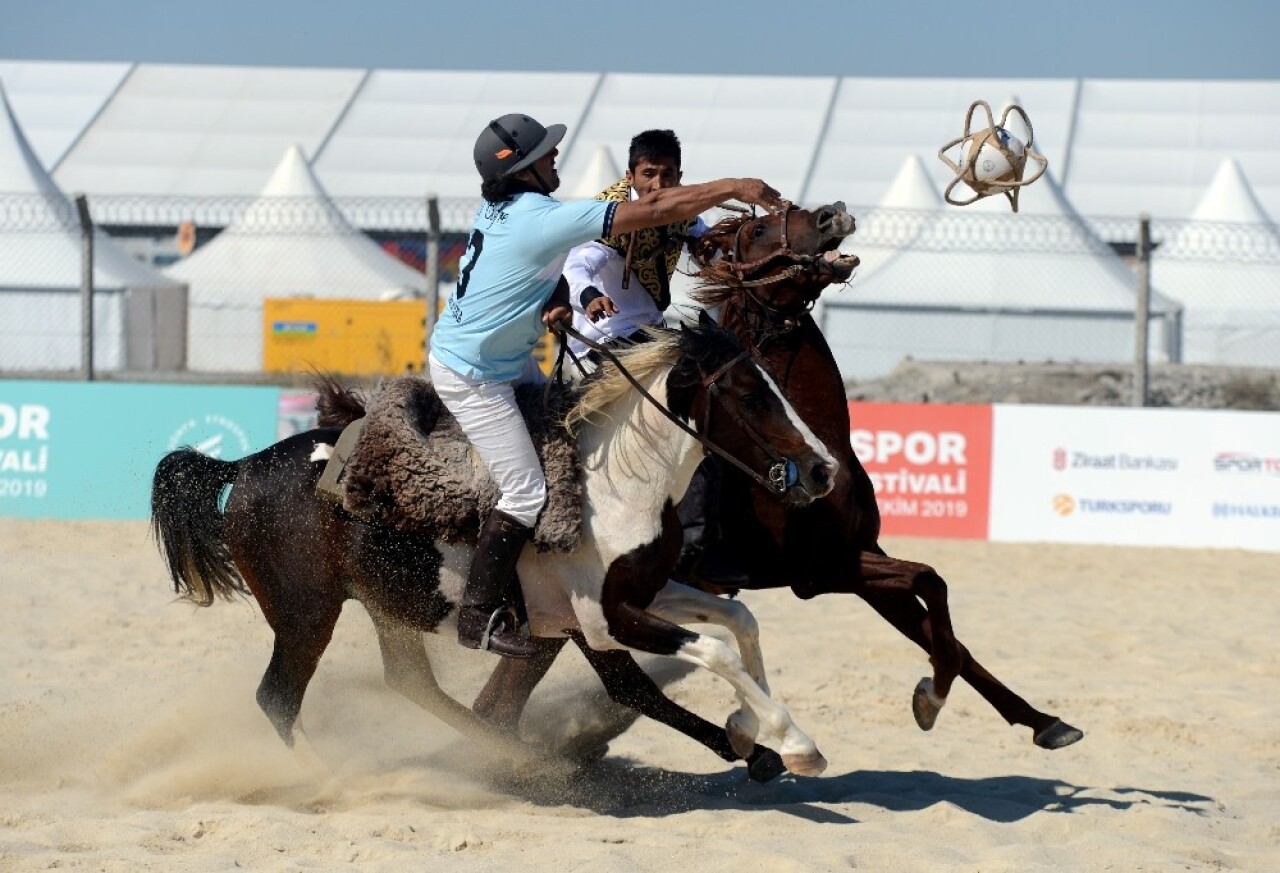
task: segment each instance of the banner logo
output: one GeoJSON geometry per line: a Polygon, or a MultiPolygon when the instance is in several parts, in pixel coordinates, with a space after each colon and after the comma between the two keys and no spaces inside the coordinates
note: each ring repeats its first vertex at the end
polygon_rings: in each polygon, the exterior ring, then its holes
{"type": "Polygon", "coordinates": [[[181,446],[188,445],[207,456],[220,459],[227,455],[242,456],[250,451],[250,441],[245,429],[232,419],[211,412],[200,419],[192,418],[183,423],[169,438],[168,447],[171,451],[181,446]]]}

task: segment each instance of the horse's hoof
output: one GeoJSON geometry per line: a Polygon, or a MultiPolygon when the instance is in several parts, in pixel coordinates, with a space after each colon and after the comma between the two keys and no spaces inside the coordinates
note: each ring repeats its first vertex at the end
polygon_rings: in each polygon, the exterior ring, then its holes
{"type": "Polygon", "coordinates": [[[570,747],[561,752],[571,763],[580,767],[592,766],[602,760],[609,753],[609,746],[606,742],[588,747],[570,747]]]}
{"type": "Polygon", "coordinates": [[[754,734],[748,734],[738,723],[736,717],[739,713],[735,713],[727,720],[725,729],[729,743],[735,754],[742,759],[750,759],[756,747],[754,734]]]}
{"type": "Polygon", "coordinates": [[[1059,719],[1055,719],[1050,725],[1034,735],[1034,743],[1041,748],[1052,750],[1062,748],[1075,743],[1082,739],[1084,735],[1082,731],[1065,723],[1059,719]]]}
{"type": "Polygon", "coordinates": [[[798,754],[787,754],[782,756],[782,760],[787,770],[795,775],[806,776],[820,776],[828,766],[828,762],[822,754],[815,749],[812,753],[798,754]]]}
{"type": "Polygon", "coordinates": [[[774,751],[762,746],[756,746],[756,749],[747,760],[749,777],[754,781],[760,783],[766,783],[788,771],[780,755],[774,751]]]}
{"type": "Polygon", "coordinates": [[[918,683],[913,693],[912,704],[912,711],[918,726],[924,731],[931,730],[939,713],[946,702],[946,698],[940,698],[935,694],[932,677],[924,677],[918,683]]]}

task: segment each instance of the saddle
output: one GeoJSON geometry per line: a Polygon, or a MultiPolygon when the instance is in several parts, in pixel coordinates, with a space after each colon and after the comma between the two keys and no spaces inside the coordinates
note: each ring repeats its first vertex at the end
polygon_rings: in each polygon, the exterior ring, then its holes
{"type": "MultiPolygon", "coordinates": [[[[367,521],[426,536],[438,541],[475,543],[481,524],[497,503],[499,492],[452,414],[445,408],[428,380],[408,375],[388,382],[371,401],[366,416],[347,428],[360,428],[348,455],[340,441],[331,463],[345,461],[333,497],[340,495],[342,508],[367,521]]],[[[547,502],[536,523],[531,542],[540,552],[568,552],[578,548],[582,532],[582,473],[576,440],[562,426],[563,415],[577,398],[574,387],[552,383],[544,405],[544,386],[526,385],[516,388],[515,396],[542,464],[547,486],[547,502]]]]}

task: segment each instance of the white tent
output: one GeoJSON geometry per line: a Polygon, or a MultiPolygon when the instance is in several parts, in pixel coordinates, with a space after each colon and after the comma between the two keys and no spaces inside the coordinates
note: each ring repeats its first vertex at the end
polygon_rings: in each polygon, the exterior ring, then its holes
{"type": "MultiPolygon", "coordinates": [[[[1131,270],[1092,232],[1066,200],[1050,171],[1021,193],[1020,213],[1012,214],[1004,197],[994,197],[966,209],[950,208],[921,224],[916,235],[874,270],[855,278],[847,294],[827,301],[824,329],[845,377],[868,378],[884,375],[905,357],[940,360],[995,360],[1122,361],[1132,358],[1135,279],[1131,270]]],[[[1153,319],[1151,350],[1155,359],[1167,359],[1177,342],[1170,316],[1153,319]]],[[[1152,315],[1171,316],[1177,306],[1156,295],[1151,306],[1152,315]]]]}
{"type": "Polygon", "coordinates": [[[262,369],[263,299],[270,297],[298,297],[382,299],[425,295],[425,277],[390,255],[343,217],[312,173],[299,146],[289,147],[262,193],[239,220],[187,258],[166,269],[167,274],[190,285],[189,345],[190,368],[214,371],[252,371],[262,369]]]}
{"type": "Polygon", "coordinates": [[[872,273],[896,252],[913,241],[942,214],[942,198],[936,186],[929,176],[920,157],[914,153],[906,158],[877,207],[864,216],[856,216],[857,232],[842,248],[857,253],[861,261],[855,280],[856,284],[872,273]]]}
{"type": "MultiPolygon", "coordinates": [[[[0,369],[27,371],[76,369],[81,364],[81,232],[74,204],[54,184],[27,141],[0,86],[0,201],[5,207],[0,216],[0,369]]],[[[183,364],[184,287],[128,256],[104,232],[94,229],[94,316],[95,366],[104,369],[178,368],[183,364]]]]}
{"type": "Polygon", "coordinates": [[[572,189],[571,198],[592,198],[625,177],[613,158],[609,146],[601,144],[596,149],[582,174],[572,189]]]}
{"type": "Polygon", "coordinates": [[[1236,159],[1224,159],[1198,204],[1191,219],[1154,252],[1152,271],[1155,286],[1184,305],[1184,358],[1187,362],[1280,367],[1280,269],[1275,264],[1280,255],[1280,234],[1259,202],[1236,159]],[[1228,261],[1219,256],[1226,240],[1237,256],[1228,261]]]}

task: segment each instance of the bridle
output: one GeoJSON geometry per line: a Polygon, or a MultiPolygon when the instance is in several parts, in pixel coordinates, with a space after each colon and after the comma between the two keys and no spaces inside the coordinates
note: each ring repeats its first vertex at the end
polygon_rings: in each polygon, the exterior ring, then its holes
{"type": "MultiPolygon", "coordinates": [[[[761,314],[764,325],[752,329],[762,335],[755,345],[757,349],[771,340],[789,335],[801,324],[800,315],[804,312],[810,312],[816,304],[817,296],[804,301],[799,307],[780,307],[766,301],[749,289],[774,284],[814,271],[815,265],[823,259],[823,254],[798,254],[791,246],[788,231],[790,214],[799,208],[791,205],[781,212],[780,240],[777,247],[762,257],[746,262],[742,261],[743,244],[742,239],[743,232],[752,222],[745,219],[735,231],[722,265],[734,277],[724,283],[730,287],[743,289],[745,296],[761,314]],[[770,275],[753,279],[745,278],[747,274],[778,258],[788,258],[794,263],[770,275]]],[[[747,210],[736,207],[724,206],[742,212],[746,214],[747,210]]]]}
{"type": "Polygon", "coordinates": [[[735,277],[733,284],[738,287],[754,287],[780,282],[811,270],[821,256],[798,254],[791,247],[788,236],[789,214],[800,209],[789,203],[781,213],[780,241],[777,248],[764,256],[746,263],[741,260],[741,233],[752,222],[744,219],[735,232],[732,247],[728,253],[724,265],[735,277]],[[777,273],[755,279],[746,279],[745,275],[780,257],[789,258],[793,263],[777,273]]]}
{"type": "MultiPolygon", "coordinates": [[[[737,365],[752,358],[752,353],[745,349],[710,374],[703,373],[699,366],[700,383],[707,394],[703,422],[703,432],[708,431],[713,401],[718,401],[762,452],[771,460],[764,474],[759,473],[683,421],[666,406],[653,397],[647,390],[626,368],[614,352],[605,345],[586,337],[569,325],[561,324],[559,328],[594,351],[609,359],[640,394],[679,428],[710,451],[736,467],[751,479],[773,493],[780,495],[799,483],[799,469],[795,461],[776,452],[756,427],[752,424],[735,399],[721,392],[718,383],[737,365]]],[[[582,371],[582,365],[570,350],[568,353],[582,371]]],[[[567,351],[567,343],[561,342],[561,355],[567,351]]]]}

